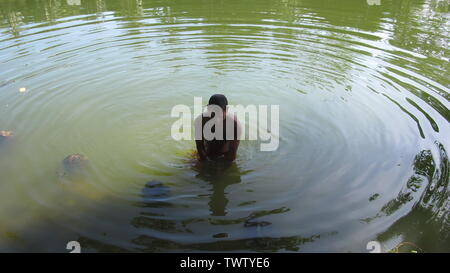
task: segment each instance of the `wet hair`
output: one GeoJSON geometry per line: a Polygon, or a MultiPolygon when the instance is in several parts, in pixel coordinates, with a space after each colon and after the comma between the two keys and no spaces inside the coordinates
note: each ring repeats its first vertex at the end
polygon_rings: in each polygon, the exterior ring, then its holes
{"type": "Polygon", "coordinates": [[[214,95],[210,97],[208,105],[216,105],[220,107],[225,111],[228,104],[228,101],[226,97],[222,94],[214,94],[214,95]]]}

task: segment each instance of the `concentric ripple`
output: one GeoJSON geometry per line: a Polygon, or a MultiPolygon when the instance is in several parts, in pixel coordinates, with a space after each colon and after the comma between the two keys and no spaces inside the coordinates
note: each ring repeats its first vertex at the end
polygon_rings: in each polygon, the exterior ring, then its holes
{"type": "Polygon", "coordinates": [[[406,240],[426,251],[450,251],[450,199],[448,150],[450,146],[449,2],[440,0],[404,1],[249,0],[205,1],[90,0],[0,1],[0,130],[14,131],[13,141],[0,143],[0,251],[64,251],[67,241],[78,240],[84,251],[346,251],[366,251],[367,242],[378,239],[387,251],[406,240]],[[169,134],[175,119],[169,115],[173,106],[184,103],[193,109],[194,97],[203,97],[204,104],[212,93],[225,93],[231,104],[280,105],[280,146],[275,152],[260,152],[260,141],[242,141],[236,162],[229,166],[219,163],[200,164],[193,159],[194,141],[174,141],[169,134]],[[70,183],[61,183],[62,161],[68,154],[84,154],[89,160],[84,176],[70,183]]]}

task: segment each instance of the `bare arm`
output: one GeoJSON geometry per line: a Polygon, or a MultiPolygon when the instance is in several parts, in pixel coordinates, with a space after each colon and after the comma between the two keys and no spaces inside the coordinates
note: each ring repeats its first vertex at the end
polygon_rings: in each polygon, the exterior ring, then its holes
{"type": "Polygon", "coordinates": [[[194,123],[195,129],[195,136],[196,146],[200,161],[201,160],[206,160],[207,158],[206,150],[204,145],[203,136],[203,120],[202,115],[201,115],[196,118],[194,123]]]}
{"type": "Polygon", "coordinates": [[[204,146],[204,142],[201,140],[196,140],[196,146],[200,161],[201,160],[206,160],[207,158],[206,151],[204,146]]]}

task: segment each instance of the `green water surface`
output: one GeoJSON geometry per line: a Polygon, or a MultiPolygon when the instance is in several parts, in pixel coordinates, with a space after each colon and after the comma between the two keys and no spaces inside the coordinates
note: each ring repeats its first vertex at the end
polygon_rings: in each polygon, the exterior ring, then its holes
{"type": "Polygon", "coordinates": [[[448,151],[450,147],[450,17],[448,0],[120,0],[0,0],[0,129],[15,132],[12,141],[0,143],[0,252],[66,252],[67,241],[79,241],[83,252],[263,251],[268,252],[366,252],[367,242],[377,240],[387,252],[407,241],[423,252],[450,252],[450,196],[448,151]],[[169,114],[174,105],[183,104],[193,107],[194,95],[206,100],[214,93],[224,93],[231,104],[280,105],[280,143],[277,151],[261,152],[258,141],[242,141],[236,162],[228,166],[217,163],[198,164],[189,156],[195,146],[193,141],[175,141],[169,133],[174,120],[169,114]],[[90,161],[84,176],[71,184],[61,182],[61,162],[68,154],[83,153],[90,161]]]}

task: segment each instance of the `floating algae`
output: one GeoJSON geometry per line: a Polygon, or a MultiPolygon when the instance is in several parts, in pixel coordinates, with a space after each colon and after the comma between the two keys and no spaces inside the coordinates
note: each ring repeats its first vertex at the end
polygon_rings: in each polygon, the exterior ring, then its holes
{"type": "Polygon", "coordinates": [[[193,162],[199,159],[198,154],[196,150],[194,149],[189,149],[187,150],[181,150],[176,152],[176,155],[182,159],[183,161],[188,162],[193,162]]]}

